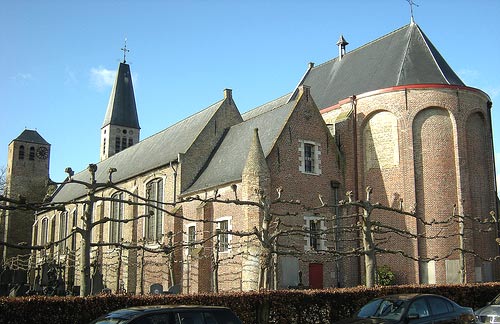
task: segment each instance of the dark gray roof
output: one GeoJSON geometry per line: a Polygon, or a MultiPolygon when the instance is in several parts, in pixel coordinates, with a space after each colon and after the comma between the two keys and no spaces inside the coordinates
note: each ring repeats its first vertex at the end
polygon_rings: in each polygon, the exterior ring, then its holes
{"type": "Polygon", "coordinates": [[[361,47],[346,53],[341,59],[337,58],[312,68],[305,78],[303,84],[310,86],[313,97],[319,109],[330,107],[351,96],[375,90],[396,86],[418,84],[444,84],[465,86],[464,84],[442,57],[417,24],[411,23],[361,47]]]}
{"type": "Polygon", "coordinates": [[[246,120],[262,114],[264,113],[272,110],[287,103],[290,94],[286,94],[286,95],[276,99],[257,107],[243,114],[242,115],[243,120],[246,120]]]}
{"type": "MultiPolygon", "coordinates": [[[[176,161],[179,153],[184,153],[192,144],[211,118],[220,107],[224,100],[222,100],[209,107],[138,143],[98,163],[97,178],[97,182],[106,182],[108,177],[108,170],[111,168],[116,168],[117,172],[113,174],[113,182],[117,183],[126,179],[168,164],[169,162],[176,161]]],[[[70,183],[60,187],[53,198],[53,202],[61,202],[68,201],[82,196],[86,194],[85,188],[80,185],[70,183]]],[[[89,172],[85,170],[73,176],[76,179],[86,181],[90,179],[89,172]]]]}
{"type": "Polygon", "coordinates": [[[207,167],[191,187],[186,190],[183,194],[187,194],[202,190],[211,188],[219,185],[241,180],[243,171],[253,136],[254,128],[259,129],[259,136],[263,151],[266,157],[270,152],[288,120],[290,115],[297,103],[296,101],[286,103],[287,96],[285,96],[265,105],[248,112],[246,114],[243,122],[231,127],[207,167]]]}
{"type": "Polygon", "coordinates": [[[110,97],[102,128],[109,124],[133,128],[140,129],[134,93],[131,74],[129,65],[124,63],[120,63],[116,78],[110,97]]]}
{"type": "Polygon", "coordinates": [[[24,142],[37,144],[50,145],[36,130],[30,130],[26,129],[14,140],[16,141],[20,141],[24,142]]]}

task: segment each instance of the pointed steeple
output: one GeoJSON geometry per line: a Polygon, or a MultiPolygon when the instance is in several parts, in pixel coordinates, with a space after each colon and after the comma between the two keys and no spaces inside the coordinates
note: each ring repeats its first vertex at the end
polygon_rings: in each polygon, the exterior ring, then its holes
{"type": "Polygon", "coordinates": [[[130,69],[129,65],[125,63],[120,63],[116,78],[110,97],[102,128],[110,124],[120,126],[122,126],[140,129],[132,81],[130,69]]]}
{"type": "Polygon", "coordinates": [[[111,93],[106,113],[101,131],[101,148],[100,152],[101,161],[135,144],[139,141],[139,135],[140,129],[133,87],[131,74],[129,65],[124,62],[119,64],[119,66],[115,82],[113,87],[111,93]]]}

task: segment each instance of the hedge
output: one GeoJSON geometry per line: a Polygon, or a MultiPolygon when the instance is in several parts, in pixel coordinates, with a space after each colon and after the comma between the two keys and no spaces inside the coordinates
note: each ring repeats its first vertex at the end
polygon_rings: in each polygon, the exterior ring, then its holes
{"type": "Polygon", "coordinates": [[[288,324],[301,323],[330,323],[350,316],[363,305],[374,297],[398,293],[410,293],[414,292],[439,294],[447,297],[464,306],[468,306],[476,309],[484,305],[500,292],[500,283],[487,283],[485,284],[450,285],[424,285],[388,286],[372,288],[361,287],[318,290],[286,290],[255,292],[210,294],[172,295],[103,295],[87,297],[46,297],[42,296],[20,297],[0,297],[0,323],[38,323],[42,324],[69,323],[87,323],[101,315],[117,309],[140,305],[177,304],[197,304],[226,306],[230,308],[242,319],[243,323],[284,323],[288,324]]]}

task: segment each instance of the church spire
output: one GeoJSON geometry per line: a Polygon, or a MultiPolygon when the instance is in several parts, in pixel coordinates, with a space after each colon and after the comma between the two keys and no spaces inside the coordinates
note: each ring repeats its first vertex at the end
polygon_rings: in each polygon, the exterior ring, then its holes
{"type": "Polygon", "coordinates": [[[104,121],[101,130],[101,160],[105,159],[138,142],[140,129],[135,99],[130,68],[126,61],[126,53],[130,50],[127,50],[126,43],[123,49],[124,53],[124,62],[120,63],[114,85],[112,89],[104,121]]]}

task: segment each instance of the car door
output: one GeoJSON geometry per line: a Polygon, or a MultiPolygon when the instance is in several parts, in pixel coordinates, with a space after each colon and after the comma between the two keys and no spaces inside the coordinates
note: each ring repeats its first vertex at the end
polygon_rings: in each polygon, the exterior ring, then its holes
{"type": "Polygon", "coordinates": [[[419,298],[414,299],[409,306],[407,314],[408,322],[412,324],[432,324],[433,320],[429,306],[426,300],[422,297],[417,297],[419,298]]]}
{"type": "Polygon", "coordinates": [[[438,296],[428,296],[427,299],[430,306],[434,324],[439,324],[458,323],[458,316],[455,311],[453,305],[447,300],[438,296]]]}

